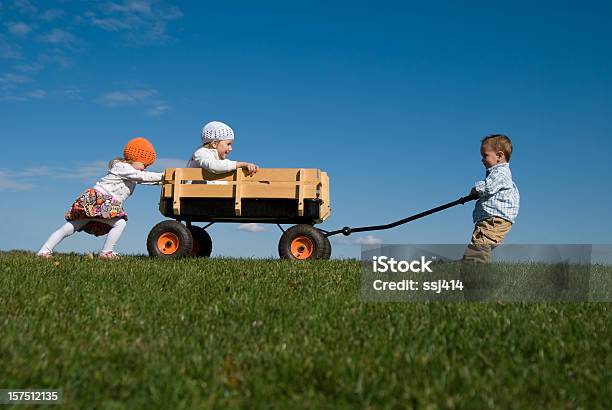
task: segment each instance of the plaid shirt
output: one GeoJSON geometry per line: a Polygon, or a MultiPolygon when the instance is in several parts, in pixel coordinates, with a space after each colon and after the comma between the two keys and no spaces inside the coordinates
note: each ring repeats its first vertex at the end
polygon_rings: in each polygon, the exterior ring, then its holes
{"type": "Polygon", "coordinates": [[[495,216],[500,217],[512,223],[515,223],[519,208],[520,196],[517,188],[512,179],[512,175],[508,163],[501,163],[493,166],[486,171],[486,176],[485,180],[476,182],[475,188],[480,198],[478,199],[473,212],[473,219],[474,223],[495,216]]]}

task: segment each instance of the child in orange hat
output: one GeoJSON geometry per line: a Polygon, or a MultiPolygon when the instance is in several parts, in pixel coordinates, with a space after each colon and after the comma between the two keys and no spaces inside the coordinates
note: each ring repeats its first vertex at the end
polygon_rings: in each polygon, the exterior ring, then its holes
{"type": "Polygon", "coordinates": [[[161,184],[163,173],[143,171],[156,160],[156,153],[151,143],[144,138],[134,138],[127,143],[124,149],[123,158],[116,158],[110,162],[108,174],[96,183],[93,188],[89,188],[75,200],[70,209],[65,215],[66,223],[50,235],[37,254],[42,257],[51,257],[54,249],[64,238],[71,235],[76,231],[83,231],[98,236],[108,234],[103,249],[99,254],[99,258],[110,259],[119,257],[113,250],[126,225],[127,216],[123,209],[122,204],[134,191],[136,184],[161,184]]]}

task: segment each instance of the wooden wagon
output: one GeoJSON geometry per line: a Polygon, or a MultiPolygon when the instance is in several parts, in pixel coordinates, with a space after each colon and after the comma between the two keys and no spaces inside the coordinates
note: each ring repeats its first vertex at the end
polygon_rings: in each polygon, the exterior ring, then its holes
{"type": "Polygon", "coordinates": [[[328,259],[331,254],[331,244],[325,234],[314,226],[330,217],[329,175],[318,169],[290,168],[276,168],[260,169],[251,177],[243,169],[228,173],[215,174],[199,168],[167,168],[164,173],[159,206],[160,212],[170,220],[160,222],[150,232],[147,239],[148,255],[166,258],[175,258],[187,256],[210,256],[212,249],[212,240],[205,228],[217,222],[258,223],[276,223],[283,231],[278,247],[280,257],[288,259],[328,259]],[[198,222],[208,222],[205,227],[194,226],[198,222]],[[285,231],[280,224],[293,224],[285,231]]]}

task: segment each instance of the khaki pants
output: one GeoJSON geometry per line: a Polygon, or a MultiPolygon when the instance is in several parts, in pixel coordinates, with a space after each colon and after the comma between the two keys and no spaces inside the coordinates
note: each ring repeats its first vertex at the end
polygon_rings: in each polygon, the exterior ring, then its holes
{"type": "Polygon", "coordinates": [[[500,217],[492,217],[478,222],[475,226],[470,243],[467,247],[464,254],[463,260],[469,262],[486,263],[490,263],[491,259],[491,252],[494,248],[502,243],[505,237],[512,227],[512,223],[500,217]]]}

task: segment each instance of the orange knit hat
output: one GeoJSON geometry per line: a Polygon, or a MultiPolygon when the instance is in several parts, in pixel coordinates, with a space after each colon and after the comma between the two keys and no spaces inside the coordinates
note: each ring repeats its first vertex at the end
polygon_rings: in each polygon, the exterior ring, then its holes
{"type": "Polygon", "coordinates": [[[126,145],[124,149],[123,156],[126,160],[129,160],[143,163],[145,166],[149,166],[155,161],[156,157],[156,153],[154,148],[152,144],[146,139],[141,137],[137,137],[129,141],[126,145]]]}

